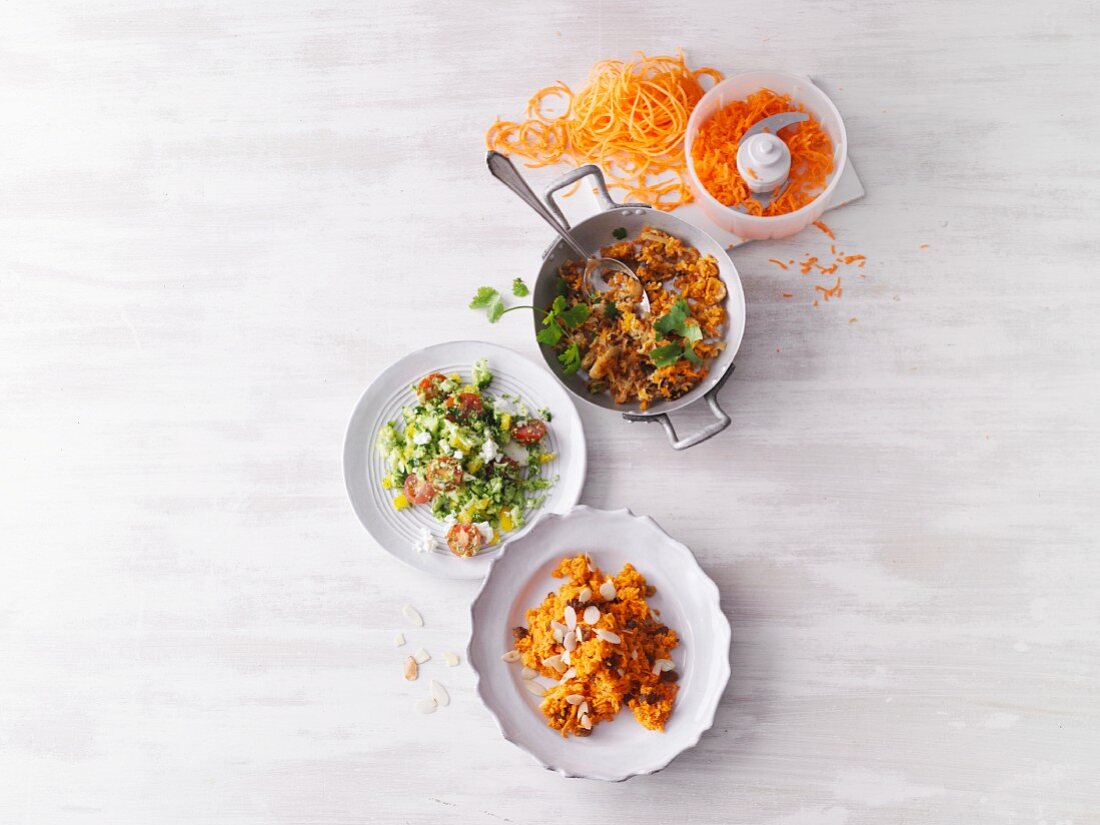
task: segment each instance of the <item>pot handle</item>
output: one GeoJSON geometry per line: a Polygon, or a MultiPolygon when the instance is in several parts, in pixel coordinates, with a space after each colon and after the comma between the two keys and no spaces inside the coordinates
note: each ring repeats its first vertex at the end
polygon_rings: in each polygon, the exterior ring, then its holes
{"type": "Polygon", "coordinates": [[[593,164],[587,164],[566,173],[547,186],[544,191],[544,198],[548,207],[559,221],[567,228],[572,228],[553,198],[554,194],[563,188],[589,175],[594,175],[596,179],[596,195],[602,211],[606,211],[621,206],[611,198],[601,169],[593,164]]]}
{"type": "Polygon", "coordinates": [[[633,413],[624,413],[623,416],[626,420],[634,422],[660,422],[673,449],[684,450],[699,444],[718,434],[730,425],[731,420],[719,405],[717,398],[719,392],[734,370],[732,362],[729,367],[716,383],[704,396],[710,409],[717,421],[682,439],[678,438],[676,431],[668,415],[664,413],[653,415],[633,413]]]}

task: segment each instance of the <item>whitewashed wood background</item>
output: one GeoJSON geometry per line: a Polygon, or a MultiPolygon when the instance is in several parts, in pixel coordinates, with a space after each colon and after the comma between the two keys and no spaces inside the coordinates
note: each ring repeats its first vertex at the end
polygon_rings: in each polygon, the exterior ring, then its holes
{"type": "Polygon", "coordinates": [[[0,821],[7,823],[365,823],[614,821],[841,825],[1100,822],[1100,507],[1100,312],[1096,78],[1100,69],[1100,18],[1092,2],[704,2],[432,3],[160,3],[118,1],[0,4],[0,821]],[[452,707],[421,717],[391,641],[405,600],[421,606],[429,625],[408,638],[434,651],[464,648],[473,585],[421,579],[372,545],[344,499],[339,459],[344,423],[363,387],[388,363],[422,343],[482,336],[534,355],[526,321],[511,316],[492,329],[464,306],[475,286],[532,274],[549,232],[484,172],[482,133],[495,114],[518,114],[530,91],[557,79],[577,83],[595,59],[683,46],[693,62],[727,70],[775,66],[819,76],[836,96],[868,198],[829,216],[844,251],[867,254],[866,279],[846,278],[843,299],[812,309],[810,279],[765,261],[828,251],[820,232],[735,250],[750,306],[747,336],[723,399],[735,421],[727,434],[683,455],[667,449],[660,430],[584,410],[592,461],[584,502],[650,514],[693,548],[719,585],[734,632],[732,680],[712,733],[662,774],[614,786],[557,778],[502,740],[472,693],[470,671],[427,667],[452,690],[452,707]]]}

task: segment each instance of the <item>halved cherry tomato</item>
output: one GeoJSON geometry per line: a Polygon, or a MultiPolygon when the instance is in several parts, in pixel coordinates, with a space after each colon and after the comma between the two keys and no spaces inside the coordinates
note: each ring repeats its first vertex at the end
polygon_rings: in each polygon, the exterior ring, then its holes
{"type": "Polygon", "coordinates": [[[422,504],[430,502],[434,497],[436,492],[432,485],[429,481],[421,479],[415,474],[409,474],[404,483],[404,494],[411,504],[422,504]]]}
{"type": "Polygon", "coordinates": [[[460,463],[454,458],[444,456],[432,459],[429,463],[426,472],[427,478],[435,491],[446,492],[456,489],[462,482],[464,473],[460,463]]]}
{"type": "Polygon", "coordinates": [[[418,396],[423,400],[432,400],[439,397],[441,391],[439,386],[441,382],[446,381],[446,376],[438,373],[432,373],[422,379],[419,383],[417,389],[418,396]]]}
{"type": "Polygon", "coordinates": [[[461,557],[471,557],[477,554],[483,545],[483,537],[479,529],[471,524],[455,524],[449,530],[446,537],[448,547],[454,555],[461,557]]]}
{"type": "Polygon", "coordinates": [[[534,444],[540,441],[547,433],[547,429],[544,423],[539,420],[531,420],[515,428],[513,432],[513,437],[519,442],[526,445],[534,444]]]}
{"type": "Polygon", "coordinates": [[[481,397],[477,394],[468,392],[448,397],[443,405],[452,411],[447,417],[453,420],[465,420],[473,416],[482,414],[484,407],[481,397]]]}

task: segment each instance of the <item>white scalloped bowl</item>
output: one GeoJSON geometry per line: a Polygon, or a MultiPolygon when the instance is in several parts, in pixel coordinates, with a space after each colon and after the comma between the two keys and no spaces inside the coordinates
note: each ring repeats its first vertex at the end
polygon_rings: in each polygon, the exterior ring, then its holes
{"type": "Polygon", "coordinates": [[[730,625],[721,609],[719,591],[687,547],[664,532],[653,519],[636,515],[628,510],[604,511],[581,505],[564,514],[544,514],[525,535],[510,542],[491,566],[482,588],[471,607],[472,633],[466,656],[477,678],[477,691],[505,738],[530,754],[543,767],[569,777],[617,781],[661,770],[681,753],[697,744],[703,733],[712,727],[716,710],[729,679],[730,625]],[[627,561],[634,565],[658,591],[648,602],[660,612],[661,621],[678,632],[681,644],[672,652],[681,688],[664,732],[648,731],[624,709],[615,720],[599,724],[589,738],[563,737],[548,726],[538,707],[538,700],[524,688],[520,666],[503,662],[500,656],[513,647],[512,628],[525,623],[525,612],[562,583],[550,574],[563,556],[586,552],[603,571],[616,574],[627,561]]]}

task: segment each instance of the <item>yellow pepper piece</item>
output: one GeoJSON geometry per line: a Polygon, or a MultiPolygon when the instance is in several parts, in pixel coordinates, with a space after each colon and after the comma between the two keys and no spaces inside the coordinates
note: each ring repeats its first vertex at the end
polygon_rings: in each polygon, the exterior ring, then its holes
{"type": "Polygon", "coordinates": [[[508,508],[503,508],[499,513],[500,529],[504,532],[508,532],[514,529],[514,521],[512,517],[511,510],[508,508]]]}
{"type": "Polygon", "coordinates": [[[471,473],[477,473],[484,465],[484,463],[480,456],[476,456],[470,460],[467,465],[467,471],[471,473]]]}
{"type": "Polygon", "coordinates": [[[412,457],[414,450],[414,445],[410,443],[406,445],[403,451],[403,456],[407,459],[412,457]]]}
{"type": "Polygon", "coordinates": [[[413,426],[414,425],[410,424],[405,427],[405,437],[411,439],[413,436],[415,431],[413,426]]]}
{"type": "Polygon", "coordinates": [[[471,393],[480,395],[480,394],[475,386],[469,384],[462,387],[461,392],[464,393],[471,393]]]}
{"type": "Polygon", "coordinates": [[[404,494],[398,494],[393,500],[393,505],[396,510],[400,511],[409,507],[410,503],[404,494]]]}
{"type": "Polygon", "coordinates": [[[460,374],[456,373],[452,373],[449,377],[449,379],[455,382],[457,382],[461,380],[461,378],[460,374]]]}
{"type": "Polygon", "coordinates": [[[501,428],[504,432],[508,432],[511,428],[512,422],[512,416],[506,413],[501,416],[501,428]]]}
{"type": "Polygon", "coordinates": [[[550,452],[545,453],[541,453],[539,456],[539,463],[544,464],[548,463],[552,461],[556,458],[556,453],[550,452]]]}

